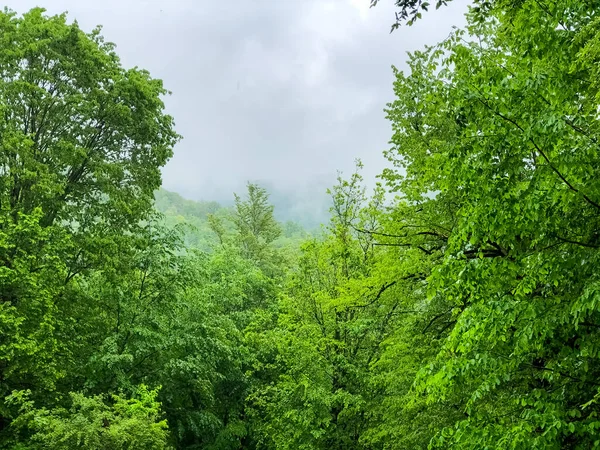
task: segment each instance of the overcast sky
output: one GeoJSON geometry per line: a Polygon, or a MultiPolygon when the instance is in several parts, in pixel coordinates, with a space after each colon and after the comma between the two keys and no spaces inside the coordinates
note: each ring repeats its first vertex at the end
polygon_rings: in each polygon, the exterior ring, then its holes
{"type": "Polygon", "coordinates": [[[331,185],[338,169],[350,174],[356,157],[364,160],[366,178],[371,178],[383,168],[384,161],[381,155],[391,135],[383,110],[385,104],[393,99],[391,64],[403,69],[407,52],[437,42],[447,36],[453,25],[463,25],[467,0],[454,0],[450,6],[426,15],[414,27],[404,27],[389,35],[389,28],[394,19],[392,0],[382,0],[379,6],[369,9],[369,0],[9,0],[7,6],[19,12],[40,5],[53,14],[66,11],[87,31],[101,23],[105,39],[117,44],[117,51],[126,67],[137,66],[148,69],[153,76],[164,80],[165,87],[174,93],[166,99],[167,111],[175,117],[177,131],[185,138],[175,147],[175,154],[164,170],[164,186],[192,199],[220,200],[228,198],[248,180],[265,182],[280,189],[301,192],[308,187],[331,185]]]}

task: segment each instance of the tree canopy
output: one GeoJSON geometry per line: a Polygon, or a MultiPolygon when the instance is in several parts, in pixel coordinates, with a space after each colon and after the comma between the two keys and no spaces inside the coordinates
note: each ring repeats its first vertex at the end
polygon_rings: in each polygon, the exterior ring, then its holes
{"type": "MultiPolygon", "coordinates": [[[[8,11],[0,14],[0,359],[0,448],[27,449],[399,449],[586,449],[600,447],[600,237],[599,108],[600,96],[600,11],[592,0],[502,0],[474,3],[466,24],[440,43],[410,54],[407,71],[394,70],[393,98],[384,111],[393,128],[385,168],[375,186],[367,187],[361,176],[362,163],[331,187],[330,222],[310,235],[295,223],[279,224],[266,189],[250,182],[245,193],[234,195],[232,207],[190,201],[160,189],[160,172],[179,138],[161,100],[168,92],[144,70],[122,68],[113,45],[105,42],[98,29],[87,34],[63,15],[48,16],[39,8],[20,16],[8,11]]],[[[414,21],[427,2],[400,0],[401,21],[414,21]]]]}

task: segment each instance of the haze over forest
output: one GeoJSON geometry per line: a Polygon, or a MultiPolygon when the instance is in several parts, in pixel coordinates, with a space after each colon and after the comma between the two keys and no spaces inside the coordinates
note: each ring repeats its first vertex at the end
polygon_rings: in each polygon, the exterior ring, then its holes
{"type": "MultiPolygon", "coordinates": [[[[437,42],[448,36],[452,28],[463,24],[467,1],[455,0],[451,9],[430,12],[420,23],[389,33],[394,17],[393,2],[384,2],[376,8],[369,8],[369,0],[267,0],[230,2],[183,0],[104,0],[44,0],[43,5],[51,15],[68,11],[70,20],[76,19],[83,29],[91,29],[101,23],[106,40],[117,44],[117,51],[125,67],[137,66],[148,70],[173,93],[165,99],[167,113],[175,117],[176,131],[184,137],[175,147],[173,157],[163,169],[163,187],[190,199],[232,203],[232,192],[243,192],[247,181],[258,182],[278,197],[289,199],[276,205],[294,210],[292,217],[297,220],[305,216],[309,225],[326,220],[329,203],[325,192],[335,181],[338,170],[348,174],[354,170],[354,158],[360,158],[365,165],[364,175],[371,184],[384,166],[382,151],[389,147],[390,127],[383,111],[385,104],[393,100],[391,64],[405,69],[406,53],[437,42]]],[[[21,13],[40,4],[35,0],[20,0],[7,5],[21,13]]]]}

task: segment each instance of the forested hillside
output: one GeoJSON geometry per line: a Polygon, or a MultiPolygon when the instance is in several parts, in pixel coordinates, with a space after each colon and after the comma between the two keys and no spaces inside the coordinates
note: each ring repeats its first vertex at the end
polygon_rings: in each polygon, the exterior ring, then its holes
{"type": "MultiPolygon", "coordinates": [[[[188,249],[198,249],[203,251],[210,252],[217,246],[221,245],[222,241],[235,233],[235,220],[238,201],[233,194],[234,206],[230,207],[223,206],[216,202],[195,201],[184,198],[178,194],[161,188],[155,194],[155,209],[162,214],[162,223],[169,228],[178,228],[182,238],[184,246],[188,249]]],[[[291,250],[299,248],[300,243],[309,236],[309,232],[298,223],[291,221],[281,222],[281,233],[273,243],[275,247],[291,250]]],[[[254,189],[258,188],[266,193],[265,189],[255,184],[248,184],[254,189]]],[[[276,217],[276,208],[273,204],[273,217],[276,217]]],[[[312,229],[313,234],[319,231],[312,229]]]]}
{"type": "MultiPolygon", "coordinates": [[[[87,32],[65,18],[34,9],[22,16],[6,11],[0,14],[0,401],[0,448],[15,449],[476,449],[587,449],[600,447],[600,8],[593,0],[475,0],[464,29],[457,29],[441,43],[410,54],[407,71],[394,70],[393,99],[384,110],[392,127],[386,167],[374,189],[367,189],[358,169],[330,187],[331,217],[322,230],[309,235],[292,223],[278,223],[267,190],[253,182],[233,197],[233,207],[190,201],[161,189],[161,172],[180,137],[162,101],[167,89],[145,70],[123,68],[114,48],[95,30],[87,32]]],[[[420,0],[397,0],[399,23],[418,20],[429,4],[420,0]]]]}

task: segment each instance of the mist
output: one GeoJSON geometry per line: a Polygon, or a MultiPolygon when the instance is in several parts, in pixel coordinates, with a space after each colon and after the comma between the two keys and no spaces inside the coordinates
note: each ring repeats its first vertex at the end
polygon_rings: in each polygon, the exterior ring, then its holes
{"type": "MultiPolygon", "coordinates": [[[[406,68],[407,52],[438,42],[450,33],[452,25],[463,23],[467,4],[464,0],[453,2],[452,7],[429,13],[413,27],[403,27],[390,34],[394,13],[392,0],[382,2],[375,8],[369,8],[369,0],[312,0],[298,1],[258,0],[250,2],[198,2],[190,0],[155,1],[143,0],[116,1],[46,0],[42,5],[52,14],[68,11],[69,20],[76,20],[86,32],[100,23],[106,40],[114,42],[125,67],[137,66],[149,70],[153,77],[161,78],[172,94],[165,99],[167,111],[176,119],[176,129],[184,138],[175,148],[173,157],[163,170],[163,187],[192,200],[231,201],[233,192],[243,192],[247,180],[264,184],[276,198],[289,198],[289,207],[298,216],[322,213],[327,204],[325,190],[335,182],[337,171],[350,175],[356,158],[363,160],[365,180],[371,184],[385,163],[382,154],[392,134],[383,109],[393,99],[391,66],[406,68]]],[[[38,5],[36,0],[9,1],[8,7],[20,13],[38,5]]]]}

